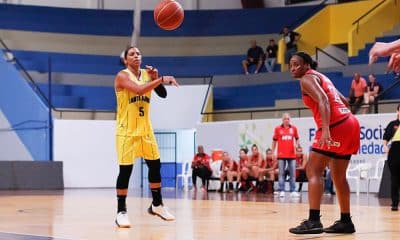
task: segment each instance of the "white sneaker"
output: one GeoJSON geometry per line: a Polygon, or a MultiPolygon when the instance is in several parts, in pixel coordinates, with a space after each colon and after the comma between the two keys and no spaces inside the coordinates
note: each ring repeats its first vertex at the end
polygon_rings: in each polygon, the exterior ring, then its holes
{"type": "Polygon", "coordinates": [[[279,192],[278,191],[274,191],[273,195],[274,194],[275,195],[279,195],[279,192]]]}
{"type": "Polygon", "coordinates": [[[285,197],[285,192],[284,191],[280,191],[279,196],[280,197],[285,197]]]}
{"type": "Polygon", "coordinates": [[[161,205],[157,206],[157,207],[152,204],[151,205],[148,209],[148,213],[154,215],[158,216],[164,220],[168,221],[172,221],[176,219],[175,218],[168,210],[165,206],[161,205]]]}
{"type": "Polygon", "coordinates": [[[115,222],[116,223],[118,227],[123,228],[130,228],[131,226],[128,216],[127,212],[121,211],[123,212],[119,212],[117,215],[115,222]]]}
{"type": "Polygon", "coordinates": [[[299,198],[300,196],[301,195],[297,192],[292,192],[291,191],[290,196],[294,198],[299,198]]]}

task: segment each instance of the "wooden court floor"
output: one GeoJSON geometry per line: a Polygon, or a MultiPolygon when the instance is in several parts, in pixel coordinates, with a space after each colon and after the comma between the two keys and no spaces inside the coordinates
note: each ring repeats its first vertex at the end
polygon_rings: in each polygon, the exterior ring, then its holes
{"type": "MultiPolygon", "coordinates": [[[[351,235],[330,234],[308,235],[291,235],[287,229],[294,226],[307,216],[307,193],[303,193],[300,199],[292,199],[288,196],[282,199],[270,195],[251,193],[229,193],[222,194],[214,192],[205,193],[201,192],[185,192],[181,190],[165,189],[163,193],[165,203],[176,216],[176,222],[166,222],[156,217],[148,215],[146,210],[150,203],[150,196],[148,191],[132,190],[127,201],[129,215],[133,227],[129,229],[119,229],[115,226],[116,200],[113,189],[87,189],[75,190],[71,189],[62,191],[0,191],[0,240],[25,239],[40,240],[89,239],[98,240],[129,239],[221,239],[225,240],[240,239],[358,239],[363,240],[374,239],[400,239],[400,212],[391,212],[389,199],[379,199],[373,194],[356,196],[352,194],[352,214],[357,232],[351,235]]],[[[335,196],[324,196],[322,208],[322,222],[326,226],[337,220],[339,213],[335,196]]]]}

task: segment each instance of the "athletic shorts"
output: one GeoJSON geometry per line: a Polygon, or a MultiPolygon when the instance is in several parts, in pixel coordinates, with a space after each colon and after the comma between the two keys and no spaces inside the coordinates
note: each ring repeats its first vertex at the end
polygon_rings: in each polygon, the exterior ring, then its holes
{"type": "Polygon", "coordinates": [[[158,147],[157,142],[153,133],[145,136],[116,136],[116,142],[117,156],[119,165],[131,165],[135,163],[135,159],[140,157],[149,160],[156,160],[160,158],[159,150],[158,147]]]}
{"type": "Polygon", "coordinates": [[[358,121],[354,115],[348,115],[350,116],[336,123],[335,123],[330,126],[330,134],[334,144],[328,147],[327,145],[319,146],[318,141],[320,138],[322,133],[321,129],[318,129],[311,150],[333,158],[343,159],[347,159],[349,160],[352,154],[357,154],[360,146],[360,126],[358,121]]]}

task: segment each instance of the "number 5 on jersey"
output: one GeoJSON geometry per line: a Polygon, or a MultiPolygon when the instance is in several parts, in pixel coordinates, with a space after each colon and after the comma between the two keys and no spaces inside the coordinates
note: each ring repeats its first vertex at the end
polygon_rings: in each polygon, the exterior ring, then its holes
{"type": "Polygon", "coordinates": [[[140,107],[139,108],[139,116],[144,116],[145,112],[144,111],[144,107],[142,106],[140,107]]]}

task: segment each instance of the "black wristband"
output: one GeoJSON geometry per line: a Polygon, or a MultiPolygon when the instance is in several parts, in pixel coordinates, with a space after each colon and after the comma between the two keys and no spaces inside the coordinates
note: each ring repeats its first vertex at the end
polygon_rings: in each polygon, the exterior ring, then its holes
{"type": "Polygon", "coordinates": [[[161,81],[162,79],[161,83],[164,83],[163,76],[161,78],[161,81]]]}

